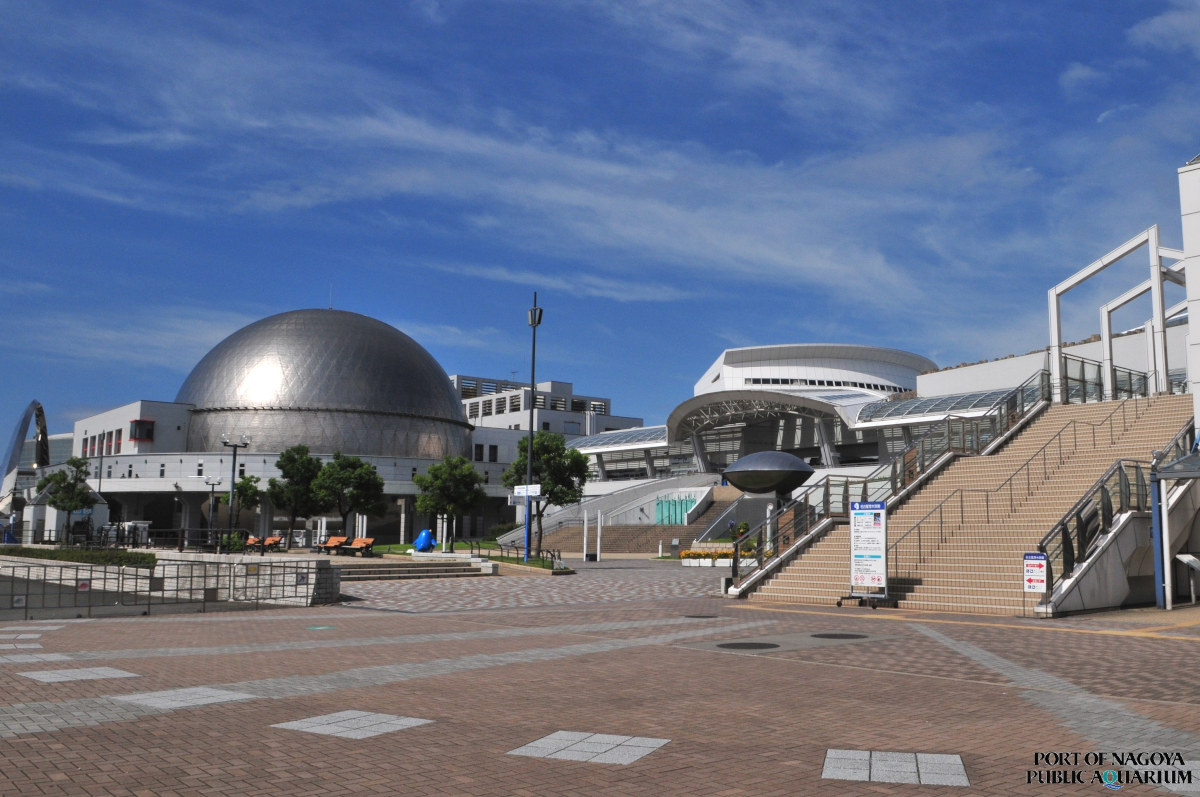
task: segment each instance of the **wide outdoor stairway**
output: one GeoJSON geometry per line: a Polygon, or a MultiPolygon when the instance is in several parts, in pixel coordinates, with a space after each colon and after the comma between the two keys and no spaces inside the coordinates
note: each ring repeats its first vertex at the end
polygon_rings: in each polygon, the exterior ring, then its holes
{"type": "MultiPolygon", "coordinates": [[[[1057,406],[1047,409],[995,455],[957,458],[901,505],[889,509],[889,598],[900,600],[900,607],[1004,615],[1023,613],[1035,603],[1021,589],[1022,560],[1118,458],[1149,461],[1153,450],[1164,447],[1193,416],[1190,394],[1081,405],[1057,406]]],[[[833,603],[849,593],[849,530],[845,524],[837,526],[751,595],[751,601],[833,603]]]]}
{"type": "MultiPolygon", "coordinates": [[[[693,523],[685,525],[604,525],[602,533],[602,553],[657,553],[662,541],[665,553],[674,539],[678,539],[681,549],[688,549],[693,542],[734,500],[727,494],[740,495],[734,488],[715,488],[714,499],[710,505],[693,523]]],[[[544,533],[543,548],[574,553],[582,553],[583,527],[572,525],[553,531],[544,533]]],[[[589,526],[589,552],[594,552],[596,545],[596,528],[594,523],[589,526]]]]}
{"type": "Polygon", "coordinates": [[[334,566],[338,568],[340,580],[344,582],[472,577],[485,575],[478,566],[468,561],[376,561],[340,562],[335,560],[334,566]]]}

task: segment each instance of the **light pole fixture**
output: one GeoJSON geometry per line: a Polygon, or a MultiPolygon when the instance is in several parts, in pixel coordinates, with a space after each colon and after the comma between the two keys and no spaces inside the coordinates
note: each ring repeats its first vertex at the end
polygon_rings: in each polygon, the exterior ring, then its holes
{"type": "MultiPolygon", "coordinates": [[[[222,445],[232,449],[231,483],[229,493],[229,510],[228,525],[230,538],[232,538],[233,532],[234,503],[235,499],[235,487],[237,479],[237,455],[238,449],[248,447],[251,442],[248,436],[241,434],[239,442],[230,441],[227,435],[222,435],[222,445]]],[[[221,553],[221,544],[218,538],[217,553],[221,553]]]]}
{"type": "Polygon", "coordinates": [[[529,418],[529,428],[527,452],[527,469],[525,507],[525,540],[524,561],[528,561],[531,542],[531,513],[532,499],[529,493],[532,482],[534,447],[534,410],[536,402],[536,331],[542,320],[542,309],[537,306],[537,291],[533,296],[533,306],[528,312],[528,323],[532,330],[531,370],[530,385],[529,418]]]}
{"type": "Polygon", "coordinates": [[[209,520],[208,524],[210,533],[213,535],[213,541],[219,545],[219,534],[216,530],[213,522],[215,518],[215,487],[222,482],[221,477],[215,476],[209,476],[205,478],[205,484],[210,487],[209,520]]]}

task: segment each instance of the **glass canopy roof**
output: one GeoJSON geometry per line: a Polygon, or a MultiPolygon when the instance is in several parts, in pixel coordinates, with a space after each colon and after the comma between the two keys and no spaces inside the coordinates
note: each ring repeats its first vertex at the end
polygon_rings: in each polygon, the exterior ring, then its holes
{"type": "MultiPolygon", "coordinates": [[[[1014,389],[1011,388],[924,398],[919,398],[896,401],[880,401],[865,405],[859,411],[856,421],[862,423],[894,418],[962,413],[974,410],[986,410],[1014,389]]],[[[1036,383],[1027,387],[1027,401],[1035,398],[1041,388],[1036,383]]]]}
{"type": "Polygon", "coordinates": [[[659,425],[632,429],[606,432],[572,440],[567,442],[568,446],[582,451],[589,449],[602,449],[637,448],[667,445],[667,434],[665,425],[659,425]]]}

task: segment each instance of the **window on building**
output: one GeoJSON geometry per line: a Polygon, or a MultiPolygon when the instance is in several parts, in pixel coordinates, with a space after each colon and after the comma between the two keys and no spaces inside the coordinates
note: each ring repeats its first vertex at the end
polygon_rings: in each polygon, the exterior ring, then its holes
{"type": "Polygon", "coordinates": [[[165,478],[165,463],[160,463],[159,470],[159,478],[165,478]]]}
{"type": "Polygon", "coordinates": [[[487,395],[493,394],[497,392],[497,386],[495,382],[483,382],[481,389],[482,394],[487,395]]]}
{"type": "Polygon", "coordinates": [[[111,478],[112,476],[112,465],[108,465],[107,468],[106,474],[106,478],[111,478]]]}
{"type": "Polygon", "coordinates": [[[123,429],[117,429],[115,435],[115,454],[120,454],[122,446],[122,439],[123,429]]]}
{"type": "Polygon", "coordinates": [[[586,411],[586,402],[584,399],[576,398],[571,398],[571,412],[582,412],[586,411]]]}
{"type": "Polygon", "coordinates": [[[473,417],[478,417],[479,411],[479,406],[478,402],[473,402],[468,405],[468,417],[475,418],[473,417]]]}
{"type": "Polygon", "coordinates": [[[130,422],[130,428],[129,439],[132,441],[139,441],[152,442],[154,438],[154,426],[155,422],[152,420],[135,420],[130,422]]]}
{"type": "MultiPolygon", "coordinates": [[[[541,426],[542,430],[549,431],[550,429],[550,423],[548,422],[542,422],[541,426]]],[[[536,450],[535,448],[535,452],[536,454],[536,450]]]]}
{"type": "Polygon", "coordinates": [[[567,407],[567,401],[566,397],[560,396],[551,396],[551,410],[566,411],[567,407]]]}
{"type": "Polygon", "coordinates": [[[498,445],[488,445],[488,461],[494,463],[498,461],[498,445]]]}
{"type": "Polygon", "coordinates": [[[110,456],[113,452],[113,443],[114,437],[113,432],[107,432],[105,435],[105,454],[110,456]]]}
{"type": "Polygon", "coordinates": [[[546,398],[545,394],[535,394],[534,399],[534,407],[538,409],[546,409],[546,398]]]}
{"type": "Polygon", "coordinates": [[[469,398],[473,398],[479,395],[476,381],[465,379],[461,381],[461,397],[465,399],[469,398]]]}
{"type": "Polygon", "coordinates": [[[508,412],[517,412],[521,411],[521,405],[520,394],[509,397],[508,402],[508,412]]]}
{"type": "Polygon", "coordinates": [[[483,416],[490,416],[493,414],[492,411],[493,403],[491,399],[482,401],[481,412],[483,416]]]}
{"type": "Polygon", "coordinates": [[[608,413],[605,402],[599,401],[593,401],[590,405],[590,411],[599,415],[607,415],[608,413]]]}
{"type": "Polygon", "coordinates": [[[238,474],[239,478],[245,477],[246,473],[246,468],[245,463],[240,463],[238,467],[238,474]]]}
{"type": "Polygon", "coordinates": [[[204,476],[204,464],[203,460],[198,460],[196,468],[196,476],[200,477],[204,476]]]}
{"type": "Polygon", "coordinates": [[[478,462],[483,461],[483,444],[474,444],[474,460],[478,462]]]}

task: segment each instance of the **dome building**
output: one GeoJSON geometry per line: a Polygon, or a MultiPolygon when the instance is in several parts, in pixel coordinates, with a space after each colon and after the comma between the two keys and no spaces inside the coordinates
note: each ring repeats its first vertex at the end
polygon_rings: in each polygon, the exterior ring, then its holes
{"type": "Polygon", "coordinates": [[[364,456],[390,456],[441,459],[447,455],[466,455],[471,433],[459,399],[445,371],[418,342],[384,322],[355,313],[336,310],[299,310],[268,317],[233,333],[215,347],[194,367],[178,392],[174,403],[192,405],[186,451],[216,451],[222,448],[222,438],[245,435],[251,440],[249,451],[279,452],[300,443],[314,452],[328,454],[338,451],[364,456]]]}
{"type": "MultiPolygon", "coordinates": [[[[372,465],[383,480],[388,513],[370,520],[372,534],[387,542],[408,539],[419,521],[413,502],[418,491],[412,478],[447,456],[470,456],[473,436],[458,392],[444,369],[419,343],[387,323],[356,313],[328,308],[282,312],[239,329],[212,348],[187,375],[173,401],[137,401],[76,421],[71,453],[89,459],[93,486],[113,502],[118,519],[148,521],[153,529],[225,528],[226,517],[210,522],[214,494],[228,494],[231,484],[247,476],[257,477],[261,488],[279,474],[276,464],[280,453],[299,444],[324,461],[336,452],[360,458],[372,465]]],[[[478,466],[488,482],[486,489],[493,501],[467,522],[468,530],[507,511],[500,475],[506,463],[494,459],[478,466]]],[[[271,533],[274,511],[265,497],[259,512],[240,515],[238,522],[262,536],[271,533]]]]}

